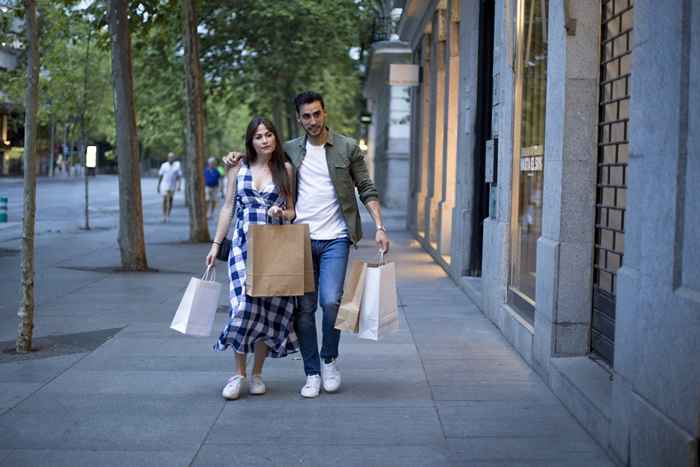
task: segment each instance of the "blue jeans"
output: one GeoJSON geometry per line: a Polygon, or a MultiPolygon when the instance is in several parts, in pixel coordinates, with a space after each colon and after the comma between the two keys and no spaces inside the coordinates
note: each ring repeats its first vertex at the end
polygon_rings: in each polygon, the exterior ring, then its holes
{"type": "Polygon", "coordinates": [[[350,241],[347,237],[331,240],[311,240],[315,283],[315,291],[306,294],[299,298],[294,321],[306,375],[315,375],[320,374],[320,357],[326,360],[335,359],[338,355],[340,332],[334,326],[342,295],[346,269],[348,260],[350,241]],[[322,327],[323,334],[321,351],[319,355],[315,314],[319,300],[323,312],[322,327]]]}

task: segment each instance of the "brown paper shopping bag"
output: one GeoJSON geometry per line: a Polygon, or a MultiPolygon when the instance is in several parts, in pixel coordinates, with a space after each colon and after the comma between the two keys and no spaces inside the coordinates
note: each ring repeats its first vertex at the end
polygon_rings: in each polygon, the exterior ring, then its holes
{"type": "Polygon", "coordinates": [[[304,254],[304,293],[312,292],[315,290],[313,261],[310,237],[309,234],[309,228],[308,224],[296,224],[305,227],[304,254]]]}
{"type": "MultiPolygon", "coordinates": [[[[307,287],[305,279],[306,271],[305,260],[309,235],[308,225],[302,224],[286,224],[282,225],[266,224],[251,224],[247,233],[248,249],[246,264],[246,294],[255,297],[290,296],[299,296],[304,294],[307,287]]],[[[311,274],[313,277],[313,269],[311,265],[311,274]]],[[[313,279],[310,286],[313,287],[313,279]]]]}
{"type": "Polygon", "coordinates": [[[367,265],[364,261],[353,261],[344,285],[344,291],[343,295],[335,323],[335,329],[357,333],[359,329],[360,310],[364,288],[367,265]]]}

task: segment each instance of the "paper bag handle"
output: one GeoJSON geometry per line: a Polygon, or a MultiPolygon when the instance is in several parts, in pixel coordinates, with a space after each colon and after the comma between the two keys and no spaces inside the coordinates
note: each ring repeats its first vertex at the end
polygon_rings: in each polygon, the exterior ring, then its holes
{"type": "Polygon", "coordinates": [[[215,281],[216,279],[216,268],[212,266],[214,265],[208,265],[203,275],[201,280],[206,281],[215,281]]]}

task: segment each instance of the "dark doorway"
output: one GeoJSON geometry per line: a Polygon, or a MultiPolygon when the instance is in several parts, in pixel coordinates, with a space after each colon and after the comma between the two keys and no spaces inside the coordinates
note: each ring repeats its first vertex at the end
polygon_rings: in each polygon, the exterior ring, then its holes
{"type": "Polygon", "coordinates": [[[479,11],[479,35],[475,134],[476,140],[474,159],[473,207],[471,220],[472,230],[468,268],[466,272],[467,276],[481,276],[482,266],[483,240],[483,221],[488,216],[489,194],[488,186],[485,182],[486,141],[492,138],[493,79],[494,16],[495,12],[495,0],[481,0],[479,11]]]}

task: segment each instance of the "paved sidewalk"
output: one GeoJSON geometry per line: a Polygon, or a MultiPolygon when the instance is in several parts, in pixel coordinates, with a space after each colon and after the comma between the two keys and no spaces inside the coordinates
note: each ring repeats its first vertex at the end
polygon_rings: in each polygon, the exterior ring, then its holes
{"type": "MultiPolygon", "coordinates": [[[[180,207],[172,224],[146,221],[149,263],[161,272],[132,274],[110,272],[118,263],[115,229],[38,237],[37,336],[46,336],[38,345],[44,349],[28,361],[0,352],[0,465],[5,466],[293,466],[562,466],[611,467],[605,455],[483,315],[402,229],[403,219],[399,213],[386,212],[394,243],[390,259],[398,263],[398,290],[402,314],[401,331],[379,342],[369,342],[344,333],[341,344],[342,391],[306,401],[297,394],[304,380],[300,359],[267,360],[265,375],[269,394],[227,402],[220,397],[221,388],[233,369],[233,354],[211,351],[215,338],[187,338],[167,329],[190,275],[200,275],[207,245],[188,245],[185,212],[180,207]]],[[[0,338],[5,348],[12,345],[16,327],[18,255],[0,254],[0,338]]],[[[364,241],[353,257],[373,258],[375,250],[371,242],[364,241]]],[[[18,241],[0,243],[3,252],[18,249],[18,241]]],[[[216,330],[224,324],[226,313],[217,314],[216,330]]],[[[227,277],[223,266],[218,267],[219,281],[227,277]]]]}

